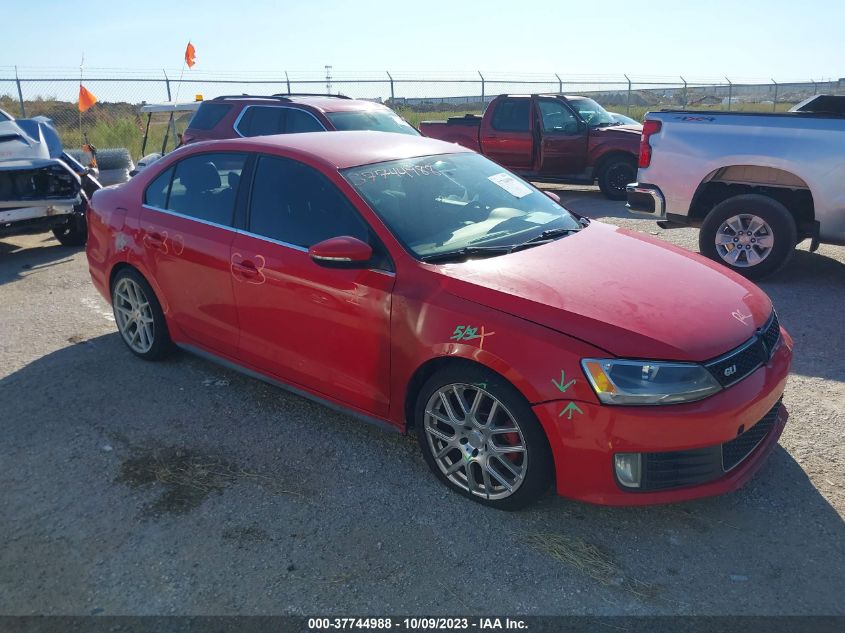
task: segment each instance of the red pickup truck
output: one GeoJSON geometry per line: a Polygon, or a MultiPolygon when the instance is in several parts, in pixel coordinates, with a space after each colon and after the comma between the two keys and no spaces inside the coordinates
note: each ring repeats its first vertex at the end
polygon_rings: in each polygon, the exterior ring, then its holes
{"type": "Polygon", "coordinates": [[[594,100],[585,97],[556,95],[500,95],[491,102],[482,116],[470,115],[450,118],[446,121],[423,121],[419,130],[426,136],[457,143],[481,153],[509,169],[531,179],[556,182],[597,184],[608,198],[618,200],[626,199],[626,184],[636,181],[641,126],[620,124],[594,100]]]}

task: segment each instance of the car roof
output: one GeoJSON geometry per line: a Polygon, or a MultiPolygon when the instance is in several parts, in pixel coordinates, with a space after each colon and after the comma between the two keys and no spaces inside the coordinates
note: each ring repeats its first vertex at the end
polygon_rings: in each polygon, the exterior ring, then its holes
{"type": "Polygon", "coordinates": [[[241,102],[246,105],[275,105],[282,106],[294,104],[305,105],[323,112],[354,111],[381,109],[389,109],[377,101],[353,99],[341,96],[323,95],[312,95],[280,94],[278,95],[234,95],[217,97],[209,102],[241,102]]]}
{"type": "Polygon", "coordinates": [[[425,137],[378,131],[333,131],[272,135],[192,143],[188,146],[199,151],[227,150],[256,152],[278,150],[290,152],[335,169],[341,169],[388,161],[406,159],[439,154],[472,153],[469,149],[459,145],[425,137]]]}

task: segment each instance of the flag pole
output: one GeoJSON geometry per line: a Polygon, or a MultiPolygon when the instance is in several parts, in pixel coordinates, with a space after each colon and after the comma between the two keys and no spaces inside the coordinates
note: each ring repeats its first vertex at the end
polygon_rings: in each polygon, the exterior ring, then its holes
{"type": "MultiPolygon", "coordinates": [[[[79,129],[80,135],[80,139],[81,145],[84,145],[84,137],[82,125],[82,114],[81,103],[78,102],[79,129]]],[[[81,96],[83,74],[84,58],[84,53],[83,51],[80,66],[79,93],[81,96]]]]}
{"type": "MultiPolygon", "coordinates": [[[[183,64],[180,72],[179,81],[177,85],[176,96],[173,103],[178,102],[178,99],[184,72],[187,61],[186,56],[183,56],[183,64]]],[[[191,42],[189,38],[189,46],[191,42]]]]}

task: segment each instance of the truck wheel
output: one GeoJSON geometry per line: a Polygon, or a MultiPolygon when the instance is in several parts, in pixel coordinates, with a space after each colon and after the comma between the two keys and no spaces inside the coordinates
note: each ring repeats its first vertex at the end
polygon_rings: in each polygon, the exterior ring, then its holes
{"type": "Polygon", "coordinates": [[[83,214],[73,213],[66,224],[52,230],[54,237],[64,246],[84,246],[87,240],[87,222],[83,214]]]}
{"type": "Polygon", "coordinates": [[[729,198],[715,206],[707,215],[702,225],[699,236],[699,247],[702,254],[751,279],[759,279],[774,273],[785,265],[791,257],[797,242],[797,229],[794,219],[783,204],[767,196],[756,194],[746,194],[729,198]]]}
{"type": "Polygon", "coordinates": [[[626,185],[636,181],[637,171],[637,166],[636,161],[633,157],[627,156],[617,156],[609,159],[602,164],[598,176],[598,184],[603,194],[610,200],[622,200],[626,199],[626,185]]]}

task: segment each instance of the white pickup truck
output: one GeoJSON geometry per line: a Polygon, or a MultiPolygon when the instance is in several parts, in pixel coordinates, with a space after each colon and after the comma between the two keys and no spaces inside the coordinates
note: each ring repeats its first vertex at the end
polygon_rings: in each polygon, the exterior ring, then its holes
{"type": "Polygon", "coordinates": [[[845,96],[818,95],[799,104],[789,112],[764,114],[758,113],[673,111],[649,112],[645,118],[639,157],[638,182],[627,185],[628,209],[652,215],[664,229],[682,226],[700,227],[699,247],[702,254],[750,278],[761,278],[785,266],[798,242],[810,238],[812,251],[821,243],[845,244],[845,96]]]}

